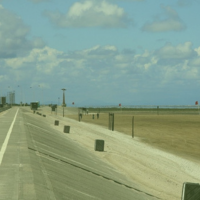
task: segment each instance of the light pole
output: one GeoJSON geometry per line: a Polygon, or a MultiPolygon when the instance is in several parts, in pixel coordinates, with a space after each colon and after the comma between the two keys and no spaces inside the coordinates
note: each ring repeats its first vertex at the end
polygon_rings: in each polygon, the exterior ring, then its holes
{"type": "MultiPolygon", "coordinates": [[[[30,100],[30,105],[32,101],[33,100],[30,100]]],[[[32,90],[30,90],[31,92],[32,94],[32,90]]],[[[29,95],[32,96],[33,99],[33,95],[29,95]]],[[[32,89],[32,87],[29,88],[32,89]]]]}
{"type": "MultiPolygon", "coordinates": [[[[32,101],[33,100],[30,100],[30,104],[32,101]]],[[[32,90],[30,90],[31,92],[32,94],[32,90]]],[[[29,88],[32,89],[32,87],[29,88]]],[[[34,95],[29,95],[32,96],[34,95]]]]}
{"type": "Polygon", "coordinates": [[[21,92],[20,97],[21,101],[20,99],[20,106],[22,106],[22,88],[19,84],[18,87],[19,89],[20,87],[20,92],[21,92]]]}
{"type": "Polygon", "coordinates": [[[43,90],[41,86],[42,85],[38,85],[38,86],[41,90],[41,95],[40,100],[41,98],[40,102],[40,106],[42,106],[43,96],[43,90]]]}
{"type": "Polygon", "coordinates": [[[7,95],[9,100],[10,106],[11,108],[12,106],[12,100],[11,95],[12,97],[11,88],[12,87],[8,86],[8,91],[9,89],[8,95],[7,95]]]}
{"type": "MultiPolygon", "coordinates": [[[[40,94],[39,93],[39,89],[38,90],[38,100],[40,103],[41,106],[40,94]]],[[[40,89],[40,85],[38,85],[38,89],[39,87],[40,89]]]]}
{"type": "Polygon", "coordinates": [[[64,116],[64,107],[66,107],[65,98],[65,93],[66,89],[64,88],[60,90],[63,90],[63,105],[62,103],[63,109],[63,118],[64,116]]]}
{"type": "Polygon", "coordinates": [[[33,94],[32,97],[33,98],[32,101],[33,103],[35,100],[35,95],[34,88],[32,87],[29,88],[32,89],[33,94]]]}

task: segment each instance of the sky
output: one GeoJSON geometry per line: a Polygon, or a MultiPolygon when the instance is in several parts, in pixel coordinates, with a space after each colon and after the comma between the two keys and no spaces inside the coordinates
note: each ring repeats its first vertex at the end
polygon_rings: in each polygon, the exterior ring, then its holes
{"type": "Polygon", "coordinates": [[[200,101],[200,29],[199,18],[200,0],[89,0],[0,0],[0,96],[4,96],[11,91],[15,91],[15,103],[37,101],[44,103],[62,103],[63,88],[67,89],[65,95],[67,106],[72,106],[72,101],[77,106],[99,106],[120,105],[124,106],[131,105],[194,105],[195,101],[200,101]]]}

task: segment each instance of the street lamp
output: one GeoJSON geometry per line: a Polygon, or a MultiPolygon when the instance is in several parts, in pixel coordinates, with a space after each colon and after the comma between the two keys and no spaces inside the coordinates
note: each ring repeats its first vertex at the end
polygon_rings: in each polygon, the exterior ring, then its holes
{"type": "MultiPolygon", "coordinates": [[[[31,92],[32,94],[32,90],[30,90],[31,92]]],[[[31,99],[30,104],[32,101],[31,99]]],[[[29,88],[32,89],[32,87],[29,88]]],[[[34,95],[29,95],[32,96],[34,95]]]]}
{"type": "Polygon", "coordinates": [[[22,106],[22,88],[19,84],[18,87],[18,89],[19,87],[21,92],[20,97],[21,101],[20,102],[20,106],[22,106]]]}
{"type": "Polygon", "coordinates": [[[35,92],[33,87],[30,87],[31,90],[32,88],[32,95],[33,93],[32,98],[33,98],[32,101],[33,103],[35,100],[35,92]]]}
{"type": "Polygon", "coordinates": [[[63,105],[62,103],[63,111],[63,118],[64,116],[64,107],[66,107],[65,98],[65,93],[66,89],[64,88],[60,90],[63,90],[63,105]]]}
{"type": "Polygon", "coordinates": [[[10,103],[11,108],[12,107],[14,100],[14,95],[15,95],[14,91],[12,91],[10,86],[8,86],[9,92],[8,91],[8,96],[10,103]]]}
{"type": "Polygon", "coordinates": [[[43,96],[43,89],[41,85],[38,85],[38,86],[41,90],[41,97],[39,98],[40,100],[40,106],[42,106],[43,96]]]}

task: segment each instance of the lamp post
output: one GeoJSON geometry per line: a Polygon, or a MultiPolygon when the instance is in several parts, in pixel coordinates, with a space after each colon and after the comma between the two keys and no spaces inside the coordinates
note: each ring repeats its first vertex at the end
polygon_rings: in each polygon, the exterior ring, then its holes
{"type": "Polygon", "coordinates": [[[10,105],[11,108],[10,94],[10,86],[8,86],[7,98],[8,102],[10,105]]]}
{"type": "Polygon", "coordinates": [[[33,102],[37,101],[35,99],[35,91],[34,90],[35,88],[31,86],[30,89],[33,89],[31,90],[32,94],[31,97],[32,95],[32,102],[33,102]]]}
{"type": "Polygon", "coordinates": [[[43,89],[41,85],[38,85],[38,87],[39,87],[41,91],[41,95],[39,99],[40,99],[40,106],[42,106],[43,96],[43,89]]]}
{"type": "Polygon", "coordinates": [[[65,93],[66,89],[64,88],[60,90],[63,90],[63,101],[62,105],[63,109],[63,118],[64,116],[64,107],[66,107],[65,98],[65,93]]]}
{"type": "Polygon", "coordinates": [[[13,93],[10,86],[8,86],[9,92],[8,91],[8,96],[10,104],[10,107],[12,107],[13,101],[13,93]]]}
{"type": "Polygon", "coordinates": [[[38,85],[38,89],[39,87],[38,92],[39,96],[38,94],[38,100],[40,103],[41,106],[41,97],[39,93],[40,87],[40,85],[38,85]]]}
{"type": "Polygon", "coordinates": [[[18,87],[20,90],[20,94],[21,92],[20,97],[20,106],[22,106],[22,88],[19,84],[18,87]]]}

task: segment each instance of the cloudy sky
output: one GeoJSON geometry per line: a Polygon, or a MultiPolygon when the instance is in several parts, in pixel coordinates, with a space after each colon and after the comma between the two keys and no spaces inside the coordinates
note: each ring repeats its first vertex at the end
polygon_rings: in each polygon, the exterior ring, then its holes
{"type": "Polygon", "coordinates": [[[12,90],[16,92],[16,102],[22,101],[26,102],[35,101],[61,103],[62,93],[62,88],[66,88],[66,102],[69,107],[74,101],[76,106],[93,105],[137,105],[194,105],[195,101],[200,100],[200,27],[199,16],[200,0],[91,0],[0,0],[0,96],[5,95],[12,90]]]}

